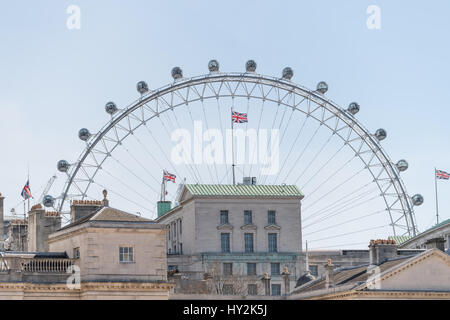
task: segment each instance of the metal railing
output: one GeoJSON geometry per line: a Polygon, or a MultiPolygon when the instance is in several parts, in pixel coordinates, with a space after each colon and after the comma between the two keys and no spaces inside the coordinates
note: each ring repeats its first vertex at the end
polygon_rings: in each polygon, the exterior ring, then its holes
{"type": "Polygon", "coordinates": [[[67,269],[75,263],[75,259],[56,259],[46,258],[48,259],[42,258],[44,259],[32,259],[22,263],[22,271],[28,272],[49,273],[66,273],[67,269]]]}
{"type": "Polygon", "coordinates": [[[66,273],[67,269],[71,266],[75,264],[76,259],[58,258],[35,258],[13,257],[0,257],[0,272],[21,271],[19,272],[42,273],[66,273]]]}

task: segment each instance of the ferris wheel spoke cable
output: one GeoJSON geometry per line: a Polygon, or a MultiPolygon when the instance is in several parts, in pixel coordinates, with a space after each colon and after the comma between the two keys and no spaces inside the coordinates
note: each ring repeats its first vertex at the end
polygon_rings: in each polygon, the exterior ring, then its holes
{"type": "MultiPolygon", "coordinates": [[[[192,164],[188,163],[187,166],[191,171],[191,176],[195,178],[193,179],[198,181],[198,177],[196,173],[194,168],[193,168],[192,164]]],[[[167,135],[167,137],[170,137],[171,135],[164,122],[161,117],[158,117],[167,135]]],[[[189,153],[190,157],[190,161],[193,162],[192,153],[189,153]]],[[[170,124],[173,122],[169,119],[168,123],[170,124]]],[[[173,126],[172,125],[172,130],[174,130],[173,126]]],[[[166,115],[167,117],[169,116],[167,115],[166,115]]],[[[208,169],[209,171],[209,168],[208,169]]]]}
{"type": "MultiPolygon", "coordinates": [[[[373,183],[373,181],[371,181],[367,183],[360,187],[358,187],[344,195],[339,197],[340,198],[322,208],[318,209],[311,214],[309,215],[312,215],[316,213],[329,210],[331,208],[337,206],[335,205],[340,205],[341,202],[346,202],[351,200],[347,199],[349,197],[354,196],[351,199],[358,196],[357,193],[355,196],[355,193],[359,192],[363,190],[373,183]]],[[[374,191],[378,189],[378,187],[375,187],[370,190],[374,191]]],[[[304,213],[306,209],[304,209],[303,211],[304,213]]],[[[366,190],[364,193],[367,192],[366,190]]]]}
{"type": "MultiPolygon", "coordinates": [[[[280,103],[279,105],[278,103],[275,115],[273,118],[272,127],[271,125],[270,133],[275,128],[276,122],[278,115],[280,107],[280,103]]],[[[263,178],[265,179],[261,178],[262,184],[265,184],[268,177],[268,175],[267,175],[263,178]]],[[[269,149],[269,142],[268,144],[267,142],[266,149],[266,154],[268,153],[269,149]]],[[[260,169],[260,173],[258,176],[258,182],[259,180],[261,175],[261,171],[260,169]]],[[[286,111],[286,107],[285,110],[283,111],[286,111]]],[[[270,143],[271,145],[272,143],[272,142],[270,143]]],[[[280,124],[281,126],[281,123],[280,124]]]]}
{"type": "MultiPolygon", "coordinates": [[[[316,224],[327,220],[343,213],[348,213],[348,211],[355,208],[368,203],[373,200],[377,199],[379,197],[377,196],[373,196],[372,198],[365,200],[355,204],[347,204],[347,206],[351,206],[347,208],[342,208],[337,211],[331,212],[327,214],[327,215],[316,220],[305,226],[304,228],[315,225],[316,224]]],[[[361,200],[359,199],[358,199],[354,201],[361,200]]],[[[385,211],[385,209],[382,210],[385,211]]]]}
{"type": "MultiPolygon", "coordinates": [[[[279,146],[281,146],[283,141],[284,135],[288,128],[293,115],[294,109],[292,109],[286,125],[282,136],[279,141],[279,146]]],[[[283,115],[281,119],[278,127],[278,131],[281,131],[281,127],[284,121],[284,119],[286,112],[288,108],[286,106],[284,109],[283,115]]],[[[269,175],[266,175],[264,179],[264,184],[266,184],[266,182],[269,177],[269,175]]],[[[289,96],[287,103],[291,100],[292,96],[290,93],[289,96]]],[[[273,130],[273,127],[272,128],[273,130]]]]}
{"type": "Polygon", "coordinates": [[[318,239],[308,240],[308,244],[310,242],[316,242],[324,240],[332,239],[348,235],[353,234],[379,229],[384,228],[390,226],[390,224],[385,224],[387,225],[384,225],[368,228],[346,233],[344,233],[332,236],[322,238],[318,239]]]}
{"type": "Polygon", "coordinates": [[[354,243],[349,243],[334,245],[333,246],[319,247],[308,248],[308,250],[321,250],[330,248],[334,248],[339,247],[341,248],[347,246],[363,245],[368,243],[366,242],[352,242],[354,243]]]}
{"type": "Polygon", "coordinates": [[[380,213],[385,212],[385,210],[380,210],[376,211],[366,215],[354,218],[347,220],[341,223],[336,224],[328,227],[317,230],[304,234],[303,233],[303,237],[309,236],[309,235],[317,233],[323,231],[327,230],[340,226],[353,222],[359,220],[376,215],[380,213]]]}
{"type": "Polygon", "coordinates": [[[137,158],[129,151],[129,149],[122,145],[121,145],[126,151],[133,160],[145,171],[149,174],[156,183],[157,184],[159,184],[159,180],[156,178],[154,176],[137,158]]]}
{"type": "MultiPolygon", "coordinates": [[[[205,122],[206,128],[209,132],[209,127],[206,115],[206,110],[205,112],[204,104],[203,100],[201,101],[203,114],[205,122]]],[[[213,165],[216,177],[217,183],[221,183],[219,181],[218,171],[217,170],[216,161],[213,161],[213,165]]]]}
{"type": "Polygon", "coordinates": [[[164,169],[164,166],[159,162],[142,142],[139,138],[136,137],[136,135],[133,135],[133,136],[141,146],[151,158],[154,162],[156,162],[161,169],[164,169]]]}
{"type": "MultiPolygon", "coordinates": [[[[185,106],[187,106],[188,112],[192,123],[194,124],[194,120],[192,114],[189,104],[189,103],[185,106]]],[[[207,168],[208,173],[210,177],[211,181],[213,181],[213,179],[209,166],[206,166],[207,168]]],[[[198,133],[195,129],[194,131],[195,133],[197,138],[199,141],[201,140],[199,136],[198,138],[198,133]]],[[[200,178],[201,176],[199,172],[199,178],[197,178],[197,180],[201,180],[200,178]]],[[[191,161],[192,159],[192,154],[191,156],[191,161]]],[[[201,181],[200,182],[201,184],[201,181]]]]}
{"type": "MultiPolygon", "coordinates": [[[[341,198],[335,201],[331,204],[306,216],[304,220],[302,221],[308,221],[311,217],[315,216],[319,216],[324,214],[332,210],[336,210],[336,209],[344,206],[345,207],[348,203],[352,203],[357,199],[362,196],[366,196],[379,189],[376,187],[364,192],[356,195],[352,194],[345,195],[348,199],[344,200],[344,197],[341,198]],[[353,197],[349,198],[347,197],[351,195],[353,195],[353,197]]],[[[365,188],[365,186],[364,185],[361,189],[365,188]]]]}
{"type": "MultiPolygon", "coordinates": [[[[189,165],[191,169],[194,174],[196,182],[197,181],[199,181],[199,177],[201,176],[199,172],[197,167],[194,165],[190,165],[189,163],[189,165]]],[[[175,119],[176,123],[179,129],[181,126],[176,115],[174,111],[174,109],[172,109],[172,113],[175,119]]],[[[191,160],[193,164],[194,162],[192,158],[192,154],[190,154],[190,160],[191,160]]],[[[170,124],[170,121],[169,122],[170,124]]]]}
{"type": "Polygon", "coordinates": [[[289,177],[293,169],[299,164],[300,160],[307,149],[315,137],[322,125],[320,122],[319,125],[305,146],[300,154],[294,162],[293,165],[286,176],[283,181],[286,181],[288,177],[289,177]]]}
{"type": "MultiPolygon", "coordinates": [[[[262,100],[261,107],[261,111],[258,123],[257,132],[257,138],[259,141],[259,131],[261,123],[262,116],[264,111],[265,100],[262,100]]],[[[253,164],[251,160],[249,172],[249,176],[251,176],[251,175],[253,164]]],[[[250,159],[253,159],[255,155],[256,151],[256,148],[253,148],[253,153],[250,159]]]]}
{"type": "Polygon", "coordinates": [[[156,190],[149,184],[143,179],[135,173],[125,165],[120,162],[122,161],[120,161],[114,157],[111,156],[112,159],[114,160],[121,166],[135,177],[145,185],[155,192],[157,194],[159,194],[159,191],[156,190]]]}
{"type": "Polygon", "coordinates": [[[115,176],[108,171],[109,170],[103,169],[104,172],[111,177],[117,180],[120,184],[125,186],[126,187],[134,193],[138,195],[143,199],[146,201],[150,201],[147,197],[143,195],[128,184],[126,183],[121,179],[116,176],[115,176]]]}
{"type": "MultiPolygon", "coordinates": [[[[286,164],[289,157],[294,148],[296,143],[300,136],[302,132],[309,117],[310,116],[306,116],[302,123],[302,124],[298,133],[290,148],[288,153],[284,160],[282,165],[279,171],[281,173],[283,169],[286,164]]],[[[280,174],[275,178],[274,184],[276,184],[277,181],[280,174]]]]}
{"type": "Polygon", "coordinates": [[[296,179],[294,184],[298,184],[297,183],[310,167],[321,153],[331,140],[332,139],[334,135],[332,133],[329,138],[323,144],[319,150],[314,156],[302,172],[296,179]]]}
{"type": "MultiPolygon", "coordinates": [[[[226,137],[225,136],[222,122],[221,109],[219,100],[218,98],[216,99],[217,103],[217,107],[219,119],[220,127],[222,135],[222,137],[226,137]]],[[[225,178],[221,178],[223,179],[220,181],[220,185],[223,181],[223,180],[228,178],[229,172],[229,166],[224,166],[226,167],[225,172],[225,178]]],[[[248,125],[248,122],[247,123],[248,125]]]]}
{"type": "MultiPolygon", "coordinates": [[[[310,197],[315,193],[323,186],[328,182],[341,171],[356,157],[353,156],[339,168],[324,181],[311,192],[308,196],[310,197]]],[[[359,171],[358,171],[349,178],[342,183],[338,185],[338,187],[342,185],[357,175],[364,170],[364,168],[359,171]]],[[[327,195],[331,192],[334,190],[332,190],[325,195],[327,195]]],[[[323,196],[319,199],[321,199],[325,196],[323,196]]],[[[318,201],[316,200],[314,203],[315,203],[318,201]]],[[[311,206],[310,204],[307,208],[311,206]]]]}
{"type": "Polygon", "coordinates": [[[159,142],[157,140],[153,135],[153,134],[150,130],[146,124],[144,124],[144,126],[147,130],[153,140],[158,147],[161,152],[161,154],[165,157],[166,161],[170,164],[172,168],[175,172],[177,175],[181,177],[180,173],[178,172],[176,168],[170,160],[166,154],[164,150],[161,146],[159,142]]]}
{"type": "Polygon", "coordinates": [[[141,208],[144,208],[154,214],[155,212],[147,206],[141,204],[129,198],[124,196],[120,193],[115,191],[112,189],[108,188],[105,186],[99,183],[94,181],[93,184],[95,184],[106,190],[107,190],[112,193],[129,202],[132,203],[141,208]]]}
{"type": "MultiPolygon", "coordinates": [[[[364,169],[365,168],[363,168],[342,182],[337,185],[319,198],[317,199],[310,205],[306,208],[305,209],[309,208],[313,205],[317,203],[324,198],[341,187],[343,186],[354,178],[361,173],[364,169]]],[[[326,182],[328,182],[327,180],[326,182]]]]}
{"type": "Polygon", "coordinates": [[[340,152],[345,146],[345,144],[343,144],[325,163],[313,174],[301,188],[303,191],[309,183],[310,182],[333,160],[340,152]]]}

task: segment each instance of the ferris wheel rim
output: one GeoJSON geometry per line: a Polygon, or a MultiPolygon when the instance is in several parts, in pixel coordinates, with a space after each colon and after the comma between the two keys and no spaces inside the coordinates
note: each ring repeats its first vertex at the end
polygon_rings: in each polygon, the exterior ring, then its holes
{"type": "MultiPolygon", "coordinates": [[[[415,235],[417,230],[414,215],[413,205],[406,191],[406,187],[387,153],[369,131],[354,117],[332,100],[320,93],[286,79],[257,74],[253,72],[239,73],[212,72],[207,74],[189,78],[182,78],[157,89],[144,94],[139,98],[135,100],[108,121],[92,138],[90,142],[86,142],[86,146],[78,158],[75,169],[71,173],[65,183],[58,210],[61,212],[74,179],[85,160],[102,138],[122,120],[147,103],[164,95],[197,85],[218,82],[243,82],[270,86],[297,94],[315,103],[320,107],[324,108],[346,124],[348,128],[359,135],[364,143],[369,147],[382,165],[389,176],[401,203],[403,210],[407,231],[411,235],[415,235]],[[353,129],[355,125],[362,131],[363,135],[353,129]],[[334,110],[327,108],[331,106],[334,110]]],[[[186,100],[186,104],[196,101],[216,98],[233,97],[241,97],[265,99],[264,97],[247,95],[219,95],[186,100]]],[[[354,148],[349,146],[366,166],[380,190],[383,191],[372,171],[354,148]]],[[[153,115],[134,128],[132,132],[161,113],[182,105],[178,104],[153,115]]],[[[395,235],[395,226],[385,194],[380,194],[384,198],[395,235]]],[[[313,116],[309,115],[314,119],[324,124],[332,131],[332,128],[321,120],[313,116]]],[[[291,106],[279,101],[267,99],[287,107],[291,106]]],[[[119,141],[127,139],[131,131],[119,141]]],[[[99,164],[99,169],[107,157],[99,164]]],[[[302,109],[292,108],[304,113],[302,109]]],[[[345,142],[344,138],[338,133],[339,137],[345,142]]],[[[98,168],[93,176],[97,174],[98,168]]]]}

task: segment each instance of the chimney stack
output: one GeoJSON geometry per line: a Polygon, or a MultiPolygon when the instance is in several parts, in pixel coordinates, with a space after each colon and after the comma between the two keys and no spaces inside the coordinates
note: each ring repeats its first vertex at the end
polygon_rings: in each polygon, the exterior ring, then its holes
{"type": "Polygon", "coordinates": [[[328,263],[324,265],[325,269],[325,288],[328,289],[331,287],[334,287],[334,266],[331,262],[331,259],[328,259],[328,263]]]}
{"type": "Polygon", "coordinates": [[[427,249],[433,249],[435,248],[441,250],[441,251],[445,251],[445,239],[443,238],[434,238],[427,240],[425,244],[426,248],[427,249]]]}
{"type": "Polygon", "coordinates": [[[390,259],[397,257],[397,246],[394,240],[383,240],[380,239],[376,240],[371,240],[369,246],[370,265],[378,265],[390,259]]]}

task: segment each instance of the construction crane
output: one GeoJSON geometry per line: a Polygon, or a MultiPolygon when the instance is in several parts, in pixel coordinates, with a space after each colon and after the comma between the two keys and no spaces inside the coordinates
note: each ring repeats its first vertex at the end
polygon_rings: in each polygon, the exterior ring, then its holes
{"type": "Polygon", "coordinates": [[[38,203],[41,203],[43,199],[43,197],[47,194],[54,182],[57,177],[55,173],[48,181],[38,201],[38,203]]]}

